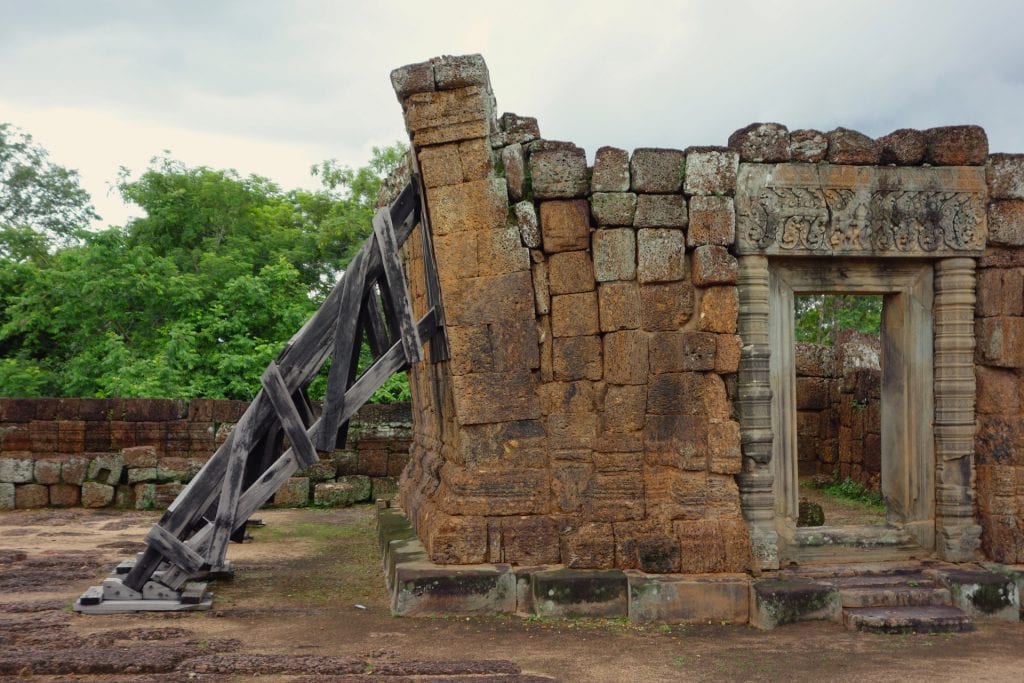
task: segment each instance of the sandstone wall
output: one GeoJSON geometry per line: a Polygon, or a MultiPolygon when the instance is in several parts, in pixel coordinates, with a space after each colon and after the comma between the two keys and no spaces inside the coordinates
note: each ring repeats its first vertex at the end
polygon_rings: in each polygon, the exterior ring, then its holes
{"type": "MultiPolygon", "coordinates": [[[[737,153],[724,148],[599,150],[592,171],[582,149],[570,143],[541,139],[536,120],[507,114],[497,120],[486,70],[480,57],[461,57],[408,66],[392,74],[425,184],[451,351],[449,362],[420,364],[412,373],[416,430],[412,461],[402,485],[402,503],[435,562],[564,563],[573,567],[619,567],[661,572],[734,571],[748,567],[750,550],[735,478],[741,467],[739,432],[729,397],[738,365],[736,261],[729,251],[734,236],[737,153]]],[[[420,241],[414,234],[405,253],[411,273],[421,269],[420,241]]],[[[413,292],[418,314],[423,312],[425,292],[413,292]]]]}
{"type": "Polygon", "coordinates": [[[834,347],[814,344],[798,343],[795,350],[798,452],[800,476],[820,474],[840,479],[851,479],[876,491],[880,490],[881,462],[881,416],[879,342],[877,337],[845,331],[837,340],[834,347]]]}
{"type": "Polygon", "coordinates": [[[1024,563],[1024,405],[1022,401],[1022,379],[1024,375],[1024,155],[995,154],[989,157],[986,169],[990,200],[988,210],[990,233],[986,253],[979,263],[977,300],[975,313],[977,398],[977,430],[975,439],[978,499],[984,553],[993,560],[1011,563],[1024,563]]]}
{"type": "MultiPolygon", "coordinates": [[[[0,398],[0,509],[58,506],[161,508],[169,504],[227,436],[248,405],[245,401],[134,399],[22,399],[0,398]]],[[[352,422],[348,446],[292,480],[274,500],[283,505],[306,504],[311,498],[317,484],[353,476],[365,479],[366,499],[373,495],[388,495],[396,489],[396,479],[406,464],[411,436],[411,417],[406,404],[364,406],[352,422]]]]}

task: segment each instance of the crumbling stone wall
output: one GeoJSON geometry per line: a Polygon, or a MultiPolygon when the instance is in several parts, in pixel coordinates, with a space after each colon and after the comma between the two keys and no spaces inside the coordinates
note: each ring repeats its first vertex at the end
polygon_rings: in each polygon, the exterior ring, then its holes
{"type": "Polygon", "coordinates": [[[978,499],[984,553],[993,560],[1010,563],[1024,563],[1024,404],[1021,399],[1024,374],[1024,155],[993,154],[987,159],[986,172],[990,201],[988,208],[990,232],[986,252],[979,264],[975,321],[976,339],[977,414],[976,450],[978,499]]]}
{"type": "MultiPolygon", "coordinates": [[[[0,509],[83,506],[94,508],[111,506],[144,509],[166,507],[226,438],[249,404],[243,401],[195,399],[190,401],[155,399],[24,399],[0,398],[0,509]]],[[[365,405],[351,422],[347,447],[332,454],[315,467],[292,479],[274,498],[277,505],[303,505],[312,500],[318,485],[352,477],[365,492],[362,498],[393,495],[398,476],[407,462],[412,430],[408,404],[365,405]]]]}
{"type": "Polygon", "coordinates": [[[881,379],[879,339],[875,336],[846,331],[839,335],[834,346],[803,343],[797,343],[795,351],[798,451],[800,476],[821,474],[839,479],[851,479],[878,492],[881,482],[881,379]]]}
{"type": "MultiPolygon", "coordinates": [[[[450,361],[417,366],[412,375],[416,430],[410,466],[403,481],[402,502],[433,560],[446,563],[503,562],[530,564],[562,562],[572,567],[618,567],[660,572],[736,571],[749,567],[750,551],[735,479],[741,464],[738,423],[733,419],[729,394],[738,366],[736,259],[728,252],[734,236],[737,153],[725,148],[599,150],[591,172],[583,150],[571,143],[543,140],[535,120],[507,114],[497,120],[485,65],[479,57],[459,57],[408,66],[392,74],[425,185],[451,353],[450,361]]],[[[420,240],[414,235],[405,256],[410,270],[422,268],[420,240]]],[[[413,291],[417,315],[425,312],[425,291],[413,291]]]]}

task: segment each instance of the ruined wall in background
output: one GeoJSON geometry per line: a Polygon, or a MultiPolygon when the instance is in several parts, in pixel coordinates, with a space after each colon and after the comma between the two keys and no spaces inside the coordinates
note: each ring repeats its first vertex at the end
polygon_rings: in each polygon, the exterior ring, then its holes
{"type": "Polygon", "coordinates": [[[851,479],[876,491],[880,490],[881,466],[881,424],[882,416],[880,390],[881,374],[879,362],[880,345],[878,337],[849,331],[840,334],[833,346],[797,342],[795,353],[798,451],[800,476],[822,475],[839,480],[851,479]]]}
{"type": "MultiPolygon", "coordinates": [[[[244,401],[219,400],[0,398],[0,510],[55,506],[113,507],[146,509],[166,507],[224,441],[249,404],[244,401]]],[[[352,420],[347,447],[323,458],[319,465],[299,473],[280,490],[274,500],[277,505],[304,505],[314,499],[317,485],[338,480],[355,482],[363,500],[394,494],[397,478],[407,462],[412,430],[408,404],[372,405],[364,406],[352,420]]]]}
{"type": "MultiPolygon", "coordinates": [[[[564,563],[570,566],[637,568],[658,572],[736,571],[749,567],[750,553],[735,477],[741,462],[739,434],[728,393],[738,367],[736,261],[730,253],[735,221],[733,199],[739,155],[725,148],[599,150],[591,171],[583,150],[570,143],[542,140],[535,120],[507,114],[497,120],[485,65],[479,57],[446,58],[397,70],[392,76],[425,183],[451,352],[448,363],[422,363],[411,372],[417,425],[412,460],[403,483],[402,502],[434,561],[442,562],[564,563]]],[[[420,243],[414,234],[405,255],[410,271],[420,268],[420,243]]],[[[424,292],[413,292],[418,314],[424,310],[424,292]]]]}
{"type": "Polygon", "coordinates": [[[990,201],[988,209],[990,232],[986,253],[979,263],[975,319],[976,339],[977,414],[976,451],[978,500],[984,553],[992,560],[1009,563],[1024,563],[1024,406],[1022,394],[1024,383],[1024,155],[993,154],[989,158],[986,167],[990,201]]]}

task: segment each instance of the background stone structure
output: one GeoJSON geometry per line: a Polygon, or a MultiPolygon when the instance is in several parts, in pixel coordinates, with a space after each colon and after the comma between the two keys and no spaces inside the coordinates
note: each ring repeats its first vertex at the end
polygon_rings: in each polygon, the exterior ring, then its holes
{"type": "MultiPolygon", "coordinates": [[[[766,334],[759,288],[768,271],[743,270],[736,253],[784,255],[796,245],[810,253],[899,257],[909,244],[917,258],[936,259],[936,381],[944,382],[936,407],[936,506],[943,519],[942,556],[960,558],[974,553],[974,518],[985,524],[985,550],[994,557],[1018,560],[1022,544],[1019,410],[1024,322],[1020,289],[1024,227],[1024,167],[1021,156],[989,155],[984,130],[971,126],[898,131],[876,140],[847,129],[790,131],[779,124],[754,124],[730,137],[729,146],[626,150],[601,147],[590,168],[584,151],[570,142],[544,140],[535,118],[498,114],[487,70],[480,56],[444,57],[398,69],[391,74],[426,191],[451,360],[419,363],[412,371],[415,435],[399,498],[432,560],[441,563],[507,562],[522,565],[556,563],[583,568],[636,568],[652,572],[722,572],[748,569],[754,562],[771,567],[772,480],[758,445],[770,423],[758,417],[769,404],[755,384],[746,397],[736,395],[743,343],[736,330],[745,315],[754,334],[766,334]],[[794,189],[779,191],[768,211],[797,209],[802,191],[824,177],[827,203],[852,229],[825,238],[814,232],[772,235],[778,242],[749,242],[738,252],[736,190],[741,165],[776,164],[794,189]],[[977,446],[979,515],[975,515],[972,479],[959,476],[973,467],[969,420],[974,413],[974,380],[964,328],[973,305],[974,259],[983,254],[986,221],[993,235],[981,261],[978,313],[979,415],[977,446]],[[858,228],[877,219],[897,223],[900,217],[950,226],[944,241],[918,227],[889,241],[858,228]],[[863,216],[843,201],[869,202],[877,195],[882,201],[863,216]],[[756,296],[741,302],[738,284],[746,276],[756,296]],[[755,417],[740,439],[739,411],[755,417]],[[1004,293],[987,294],[997,279],[1004,293]]],[[[410,272],[422,269],[421,241],[411,238],[404,253],[410,272]]],[[[746,354],[747,372],[767,372],[767,357],[746,354]]],[[[873,398],[868,375],[851,389],[873,398]]],[[[425,310],[425,291],[412,292],[418,315],[425,310]]],[[[874,434],[865,426],[862,445],[874,434]]]]}
{"type": "Polygon", "coordinates": [[[841,480],[849,478],[876,491],[880,490],[881,464],[881,372],[879,362],[879,339],[875,336],[846,331],[840,335],[834,346],[798,343],[795,350],[797,429],[800,476],[823,475],[841,480]]]}
{"type": "MultiPolygon", "coordinates": [[[[245,401],[136,399],[1,399],[0,404],[0,510],[52,506],[119,507],[145,509],[166,507],[221,444],[249,404],[245,401]]],[[[397,479],[407,461],[412,428],[408,404],[372,405],[364,406],[352,422],[347,446],[291,480],[274,498],[277,505],[303,505],[314,500],[319,485],[323,495],[341,495],[324,484],[341,482],[352,485],[356,501],[394,494],[397,479]]]]}

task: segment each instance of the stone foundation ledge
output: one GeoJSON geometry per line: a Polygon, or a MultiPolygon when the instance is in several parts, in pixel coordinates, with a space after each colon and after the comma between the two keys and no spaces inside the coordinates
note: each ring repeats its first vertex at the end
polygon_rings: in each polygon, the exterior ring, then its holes
{"type": "Polygon", "coordinates": [[[559,565],[524,567],[505,564],[441,565],[431,562],[402,511],[385,501],[377,501],[378,540],[393,614],[403,616],[427,616],[449,614],[491,614],[500,613],[557,618],[627,618],[632,622],[723,623],[743,624],[749,622],[750,576],[736,573],[699,575],[651,574],[630,570],[591,570],[569,569],[559,565]]]}

